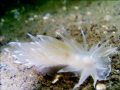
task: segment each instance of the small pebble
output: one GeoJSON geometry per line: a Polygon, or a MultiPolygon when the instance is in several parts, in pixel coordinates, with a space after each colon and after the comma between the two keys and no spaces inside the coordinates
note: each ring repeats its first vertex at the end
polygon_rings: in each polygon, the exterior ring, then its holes
{"type": "Polygon", "coordinates": [[[63,10],[65,11],[67,9],[66,6],[63,6],[63,10]]]}
{"type": "Polygon", "coordinates": [[[77,10],[80,8],[78,6],[74,6],[74,9],[77,10]]]}
{"type": "Polygon", "coordinates": [[[88,10],[87,15],[91,15],[91,12],[89,11],[88,10]]]}
{"type": "Polygon", "coordinates": [[[2,17],[1,20],[1,22],[4,22],[5,21],[2,17]]]}
{"type": "Polygon", "coordinates": [[[39,15],[34,15],[34,18],[37,18],[38,16],[39,15]]]}
{"type": "Polygon", "coordinates": [[[35,19],[31,17],[31,18],[28,19],[31,21],[33,21],[35,19]]]}
{"type": "Polygon", "coordinates": [[[106,89],[106,85],[102,84],[97,84],[96,86],[96,90],[105,90],[106,89]]]}
{"type": "Polygon", "coordinates": [[[111,17],[110,15],[106,15],[104,18],[104,20],[108,21],[109,19],[110,21],[111,17]]]}
{"type": "Polygon", "coordinates": [[[102,25],[103,28],[108,29],[109,26],[107,25],[102,25]]]}
{"type": "Polygon", "coordinates": [[[52,80],[52,84],[56,83],[59,79],[61,76],[62,75],[57,75],[53,81],[52,80]]]}
{"type": "Polygon", "coordinates": [[[113,34],[117,33],[113,31],[113,34]]]}
{"type": "Polygon", "coordinates": [[[49,13],[45,14],[45,16],[43,18],[44,20],[49,19],[50,13],[49,13]]]}

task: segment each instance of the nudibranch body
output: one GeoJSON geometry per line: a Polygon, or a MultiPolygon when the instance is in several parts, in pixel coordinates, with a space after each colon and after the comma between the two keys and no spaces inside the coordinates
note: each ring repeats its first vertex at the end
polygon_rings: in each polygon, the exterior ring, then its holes
{"type": "Polygon", "coordinates": [[[8,44],[12,45],[13,48],[7,48],[6,51],[11,52],[13,56],[17,58],[16,64],[17,63],[21,63],[25,64],[29,66],[35,66],[37,70],[38,70],[43,73],[48,73],[49,71],[50,70],[44,71],[44,68],[48,67],[64,65],[65,67],[60,69],[58,72],[58,73],[63,72],[72,72],[76,74],[80,77],[79,82],[75,85],[73,89],[74,89],[80,86],[87,78],[87,77],[91,75],[94,80],[94,87],[95,87],[97,80],[106,80],[106,78],[109,74],[111,70],[111,68],[110,59],[108,55],[114,52],[116,52],[117,47],[113,48],[112,46],[106,47],[105,48],[106,44],[110,41],[107,41],[100,45],[100,43],[96,44],[98,45],[94,45],[89,49],[88,50],[88,45],[83,31],[81,29],[83,37],[84,45],[81,44],[74,39],[66,32],[65,28],[61,25],[61,28],[63,32],[63,34],[58,33],[60,32],[56,32],[62,39],[64,41],[61,41],[49,36],[39,35],[36,36],[38,37],[35,37],[28,33],[28,34],[31,38],[34,41],[32,42],[11,42],[8,44]]]}

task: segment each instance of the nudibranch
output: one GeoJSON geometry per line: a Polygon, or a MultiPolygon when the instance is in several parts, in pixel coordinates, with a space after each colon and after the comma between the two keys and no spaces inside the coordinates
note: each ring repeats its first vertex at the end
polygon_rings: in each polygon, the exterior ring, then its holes
{"type": "Polygon", "coordinates": [[[29,35],[33,42],[12,42],[8,43],[13,47],[11,48],[4,49],[7,51],[11,53],[12,53],[13,56],[17,58],[16,63],[22,63],[29,66],[35,66],[36,69],[43,73],[48,73],[49,71],[50,70],[45,71],[44,68],[48,67],[64,65],[66,67],[64,67],[59,70],[58,69],[58,73],[63,72],[72,72],[76,74],[76,75],[80,77],[79,80],[79,82],[75,85],[73,89],[74,89],[78,87],[86,80],[88,76],[92,76],[92,77],[94,80],[94,87],[95,87],[97,80],[106,80],[107,76],[109,75],[111,71],[111,67],[109,55],[110,54],[117,51],[117,47],[113,48],[112,46],[107,47],[106,45],[110,41],[108,40],[102,44],[99,41],[99,43],[95,45],[95,44],[89,49],[88,50],[88,45],[83,31],[81,30],[83,37],[83,45],[81,44],[70,36],[62,25],[61,24],[61,29],[63,32],[63,34],[56,32],[62,39],[62,41],[49,36],[39,35],[36,36],[38,37],[35,37],[28,33],[28,37],[29,35]]]}

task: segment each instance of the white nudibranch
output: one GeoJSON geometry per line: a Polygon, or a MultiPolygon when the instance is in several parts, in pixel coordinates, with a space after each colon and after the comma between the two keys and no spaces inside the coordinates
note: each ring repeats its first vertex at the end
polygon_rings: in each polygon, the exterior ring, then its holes
{"type": "Polygon", "coordinates": [[[81,29],[83,37],[84,45],[83,45],[79,43],[68,34],[63,26],[61,24],[61,28],[63,32],[63,34],[58,33],[60,32],[56,32],[62,39],[63,41],[58,40],[52,37],[48,36],[41,35],[37,35],[37,37],[35,37],[28,33],[28,37],[29,35],[33,42],[11,42],[8,44],[12,45],[12,48],[10,48],[4,49],[7,51],[11,53],[12,53],[13,56],[17,58],[16,63],[22,63],[29,66],[35,66],[35,68],[39,71],[43,73],[46,73],[51,72],[50,69],[43,69],[47,67],[62,66],[62,65],[65,67],[60,68],[58,72],[58,73],[63,72],[72,72],[76,74],[76,75],[80,77],[79,82],[75,85],[73,89],[77,88],[78,87],[86,80],[88,76],[92,76],[92,77],[94,80],[94,87],[95,87],[97,80],[106,80],[106,78],[109,74],[111,70],[111,68],[110,59],[108,55],[114,52],[116,52],[117,47],[113,48],[112,46],[106,47],[105,48],[106,44],[110,41],[107,41],[100,45],[100,43],[96,44],[98,45],[94,45],[89,49],[88,50],[88,45],[83,31],[81,29]]]}

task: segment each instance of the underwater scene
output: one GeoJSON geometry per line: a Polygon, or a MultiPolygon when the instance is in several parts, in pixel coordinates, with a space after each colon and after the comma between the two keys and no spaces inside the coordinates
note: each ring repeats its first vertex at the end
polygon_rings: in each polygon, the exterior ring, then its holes
{"type": "Polygon", "coordinates": [[[28,0],[19,0],[13,1],[5,0],[0,3],[1,12],[0,17],[0,86],[1,90],[63,90],[119,90],[120,86],[120,0],[113,1],[109,0],[28,0]]]}

